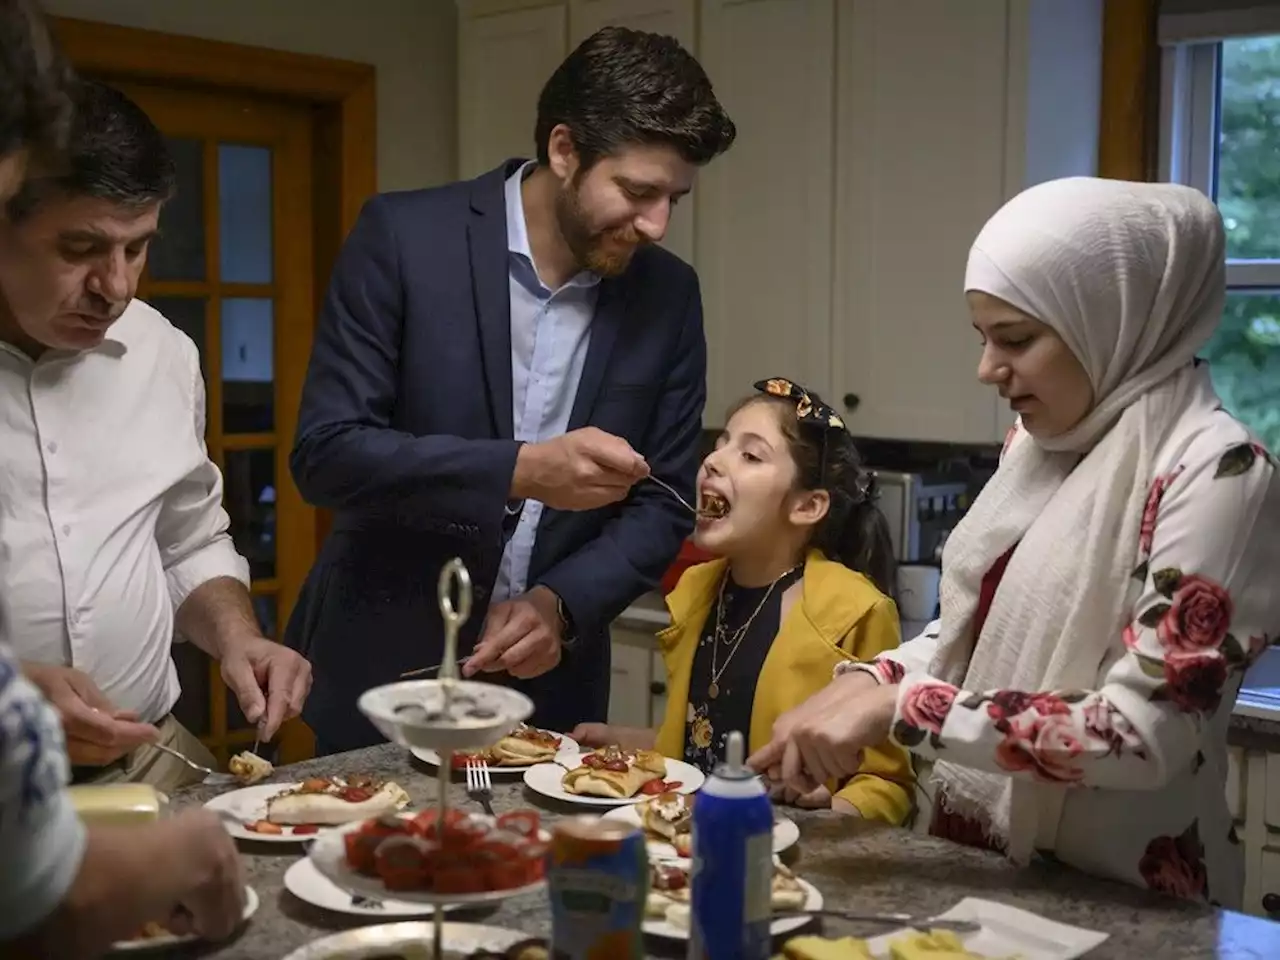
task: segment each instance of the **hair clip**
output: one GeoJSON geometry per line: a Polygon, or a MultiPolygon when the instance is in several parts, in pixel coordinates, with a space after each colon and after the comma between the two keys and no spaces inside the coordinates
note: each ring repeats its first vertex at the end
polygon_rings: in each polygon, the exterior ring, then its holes
{"type": "Polygon", "coordinates": [[[785,378],[772,378],[754,383],[756,390],[768,395],[795,401],[798,420],[828,428],[845,430],[846,426],[841,417],[828,405],[815,399],[807,389],[785,378]]]}

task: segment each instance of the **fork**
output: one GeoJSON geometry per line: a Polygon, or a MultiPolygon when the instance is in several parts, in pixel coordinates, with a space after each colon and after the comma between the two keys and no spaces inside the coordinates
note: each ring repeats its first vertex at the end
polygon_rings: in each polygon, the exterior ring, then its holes
{"type": "Polygon", "coordinates": [[[179,760],[195,771],[206,774],[204,785],[221,786],[238,782],[235,777],[230,774],[217,771],[197,763],[187,757],[181,753],[161,743],[151,743],[152,747],[179,760]]]}
{"type": "Polygon", "coordinates": [[[650,474],[644,478],[660,486],[668,492],[680,503],[687,509],[696,515],[703,515],[703,512],[699,510],[687,500],[672,486],[654,475],[650,474]]]}
{"type": "Polygon", "coordinates": [[[491,803],[492,797],[491,776],[487,762],[469,759],[466,763],[466,793],[469,798],[480,803],[486,814],[492,816],[494,812],[491,803]]]}

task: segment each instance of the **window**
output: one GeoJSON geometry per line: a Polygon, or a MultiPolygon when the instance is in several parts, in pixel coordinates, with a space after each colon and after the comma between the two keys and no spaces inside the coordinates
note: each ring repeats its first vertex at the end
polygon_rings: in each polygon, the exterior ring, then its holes
{"type": "Polygon", "coordinates": [[[1217,40],[1179,43],[1165,48],[1163,67],[1161,178],[1198,187],[1217,202],[1226,225],[1228,297],[1222,325],[1202,355],[1210,362],[1215,387],[1228,409],[1257,432],[1269,449],[1280,452],[1280,33],[1217,40]]]}

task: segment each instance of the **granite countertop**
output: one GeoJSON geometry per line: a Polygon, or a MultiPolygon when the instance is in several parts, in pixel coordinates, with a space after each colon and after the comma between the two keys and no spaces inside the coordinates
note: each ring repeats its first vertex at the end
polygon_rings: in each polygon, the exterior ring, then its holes
{"type": "MultiPolygon", "coordinates": [[[[1146,957],[1173,960],[1280,957],[1280,925],[1245,915],[1183,903],[1046,864],[1017,869],[996,855],[908,832],[821,812],[789,810],[801,830],[801,842],[783,857],[823,892],[828,907],[880,912],[939,913],[967,896],[984,897],[1037,913],[1047,918],[1107,932],[1111,938],[1087,956],[1091,959],[1146,957]]],[[[328,913],[297,900],[283,888],[282,875],[301,853],[291,845],[242,844],[249,880],[263,900],[257,915],[236,940],[198,952],[222,960],[278,960],[313,939],[371,921],[328,913]]],[[[280,770],[272,779],[283,782],[313,775],[364,773],[393,778],[409,792],[416,808],[431,801],[435,769],[418,763],[402,748],[386,745],[310,761],[280,770]]],[[[545,894],[527,894],[504,903],[500,908],[451,914],[450,920],[503,926],[540,937],[549,935],[549,915],[545,894]]],[[[550,818],[576,811],[526,792],[519,778],[494,786],[496,811],[535,806],[550,818]]],[[[217,792],[211,788],[198,788],[175,795],[175,805],[199,804],[217,792]]],[[[647,945],[651,957],[683,957],[683,945],[651,941],[647,945]]],[[[825,921],[827,935],[884,931],[855,930],[837,921],[825,921]]],[[[468,804],[461,786],[453,785],[452,802],[468,804]]]]}

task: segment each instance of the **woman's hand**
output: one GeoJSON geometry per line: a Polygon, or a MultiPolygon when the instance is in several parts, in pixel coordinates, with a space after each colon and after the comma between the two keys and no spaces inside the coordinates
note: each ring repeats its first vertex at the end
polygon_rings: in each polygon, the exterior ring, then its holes
{"type": "Polygon", "coordinates": [[[656,733],[653,729],[627,727],[597,723],[584,723],[578,725],[568,736],[583,747],[601,747],[615,745],[628,749],[653,749],[656,739],[656,733]]]}
{"type": "Polygon", "coordinates": [[[848,816],[861,817],[861,814],[857,807],[848,801],[836,796],[831,802],[831,808],[833,812],[848,816]]]}
{"type": "Polygon", "coordinates": [[[887,738],[892,721],[898,689],[897,685],[878,685],[874,679],[858,671],[837,677],[822,691],[803,704],[781,716],[774,726],[774,736],[770,743],[747,760],[751,767],[776,782],[781,781],[797,793],[808,793],[822,783],[845,780],[860,768],[862,749],[882,743],[887,738]]]}

